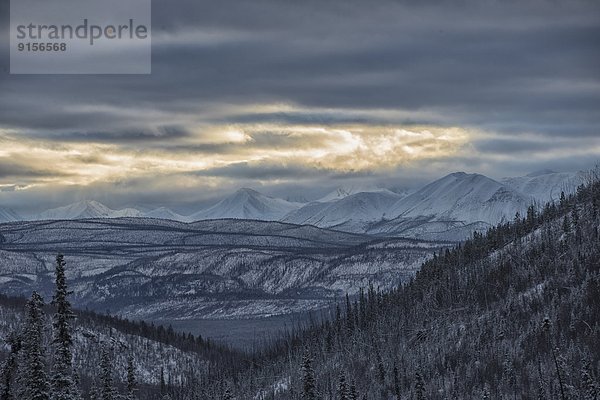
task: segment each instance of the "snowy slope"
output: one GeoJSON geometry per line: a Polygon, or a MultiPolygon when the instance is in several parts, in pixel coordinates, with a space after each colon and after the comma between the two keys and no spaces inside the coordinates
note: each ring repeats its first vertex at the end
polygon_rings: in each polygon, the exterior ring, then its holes
{"type": "Polygon", "coordinates": [[[211,207],[191,215],[188,220],[193,221],[197,220],[230,218],[241,219],[253,219],[271,221],[278,220],[293,210],[300,208],[303,204],[290,202],[285,200],[269,197],[251,189],[243,188],[211,207]]]}
{"type": "Polygon", "coordinates": [[[347,196],[337,201],[326,203],[311,203],[287,215],[284,219],[284,221],[297,224],[308,224],[320,227],[327,227],[356,232],[364,231],[364,227],[367,223],[381,220],[385,215],[390,206],[394,204],[403,197],[388,190],[382,190],[377,192],[361,192],[347,196]]]}
{"type": "Polygon", "coordinates": [[[68,276],[73,292],[73,301],[78,307],[112,311],[125,316],[145,319],[224,318],[254,315],[262,316],[313,309],[323,306],[342,293],[354,293],[371,283],[381,288],[395,287],[399,282],[409,278],[418,266],[443,244],[431,242],[387,239],[390,249],[376,246],[382,239],[306,226],[293,225],[279,222],[240,220],[208,220],[189,223],[147,218],[42,221],[5,223],[0,226],[0,293],[23,295],[37,289],[46,298],[51,297],[54,260],[58,251],[64,252],[68,265],[68,276]],[[365,250],[370,243],[377,247],[365,250]]]}
{"type": "Polygon", "coordinates": [[[488,177],[478,174],[468,174],[457,171],[427,185],[418,191],[400,200],[390,208],[387,214],[388,218],[414,218],[424,216],[434,216],[437,221],[448,220],[469,223],[481,221],[493,224],[497,223],[504,219],[511,219],[517,212],[523,212],[531,202],[528,197],[488,177]]]}
{"type": "Polygon", "coordinates": [[[166,219],[178,221],[185,221],[187,218],[165,207],[161,207],[145,213],[143,216],[149,218],[166,219]]]}
{"type": "Polygon", "coordinates": [[[142,212],[133,208],[128,208],[120,210],[113,210],[102,204],[96,201],[90,200],[85,200],[62,207],[51,209],[38,214],[35,219],[44,220],[62,220],[90,218],[107,218],[130,217],[139,217],[144,216],[142,212]]]}
{"type": "Polygon", "coordinates": [[[558,200],[562,191],[566,193],[571,193],[575,191],[577,187],[584,182],[584,172],[579,172],[575,173],[569,172],[556,172],[549,170],[544,170],[532,173],[522,177],[503,178],[501,182],[507,186],[516,190],[527,196],[531,197],[542,204],[551,200],[558,200]]]}
{"type": "Polygon", "coordinates": [[[12,210],[8,208],[0,207],[0,222],[10,222],[19,221],[22,219],[17,213],[12,210]]]}
{"type": "Polygon", "coordinates": [[[355,194],[369,192],[377,192],[394,193],[389,190],[384,188],[377,188],[366,186],[353,185],[355,186],[351,186],[339,187],[316,201],[317,202],[330,202],[340,200],[344,198],[355,194]]]}

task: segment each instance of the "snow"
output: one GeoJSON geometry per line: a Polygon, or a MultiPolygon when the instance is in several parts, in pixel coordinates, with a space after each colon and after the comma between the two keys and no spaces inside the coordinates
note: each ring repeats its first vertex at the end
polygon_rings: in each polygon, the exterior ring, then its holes
{"type": "Polygon", "coordinates": [[[0,207],[0,222],[8,222],[19,221],[22,219],[17,213],[12,210],[8,208],[0,207]]]}
{"type": "Polygon", "coordinates": [[[187,218],[165,207],[160,207],[144,214],[145,217],[149,218],[166,219],[178,221],[185,221],[187,218]]]}
{"type": "Polygon", "coordinates": [[[287,222],[299,224],[308,224],[321,227],[332,227],[339,228],[344,225],[344,230],[355,231],[364,231],[363,226],[369,222],[381,220],[385,215],[390,206],[402,197],[397,194],[387,190],[376,192],[361,192],[344,197],[338,201],[327,203],[311,203],[298,210],[287,215],[283,220],[287,222]]]}
{"type": "Polygon", "coordinates": [[[144,216],[142,212],[133,208],[128,208],[120,210],[113,210],[98,202],[93,200],[85,200],[62,207],[51,209],[43,212],[32,219],[45,220],[61,220],[72,219],[95,218],[108,218],[131,217],[139,217],[144,216]]]}
{"type": "Polygon", "coordinates": [[[481,221],[494,224],[504,219],[513,217],[517,211],[522,212],[530,204],[530,200],[520,193],[507,187],[499,182],[480,174],[468,174],[457,171],[427,185],[420,190],[400,200],[389,209],[388,216],[392,218],[401,217],[408,217],[435,216],[438,221],[448,220],[469,223],[481,221]]]}
{"type": "Polygon", "coordinates": [[[365,247],[375,239],[369,236],[276,222],[241,220],[209,220],[189,223],[147,218],[108,219],[22,222],[5,223],[0,226],[5,241],[0,246],[0,291],[12,294],[28,294],[37,289],[47,298],[56,252],[64,251],[68,265],[67,274],[73,293],[73,301],[77,306],[103,310],[108,309],[123,316],[154,319],[264,317],[321,308],[342,292],[354,293],[371,283],[383,289],[395,286],[412,275],[418,266],[443,244],[425,243],[403,239],[385,239],[386,245],[365,247]],[[366,250],[357,252],[357,246],[366,250]]]}
{"type": "Polygon", "coordinates": [[[367,186],[353,185],[354,186],[339,187],[316,201],[319,202],[328,202],[340,200],[344,198],[358,193],[377,192],[394,193],[389,190],[384,188],[376,188],[367,186]]]}
{"type": "MultiPolygon", "coordinates": [[[[223,199],[213,206],[188,216],[181,215],[165,207],[160,207],[145,213],[135,208],[113,210],[97,201],[89,200],[49,210],[37,215],[33,219],[52,220],[94,218],[115,218],[122,217],[149,218],[184,222],[227,219],[273,221],[313,226],[361,234],[402,236],[415,238],[437,240],[463,240],[477,230],[482,230],[503,220],[511,220],[517,212],[523,214],[531,203],[542,204],[550,200],[557,200],[562,191],[572,193],[585,177],[584,172],[570,173],[540,170],[521,177],[504,178],[498,182],[483,175],[455,172],[433,182],[414,192],[397,193],[386,189],[355,185],[338,188],[317,201],[301,203],[268,196],[251,189],[244,188],[223,199]]],[[[10,210],[0,208],[0,222],[16,221],[22,219],[10,210]]]]}
{"type": "Polygon", "coordinates": [[[285,215],[293,210],[301,207],[302,203],[289,202],[285,200],[271,197],[262,194],[252,189],[243,188],[209,208],[191,215],[188,220],[222,219],[226,218],[245,219],[255,219],[260,220],[275,221],[280,219],[285,215]]]}
{"type": "Polygon", "coordinates": [[[578,186],[584,182],[584,172],[573,173],[567,172],[560,173],[549,170],[544,170],[531,173],[522,177],[505,178],[501,180],[505,185],[514,189],[542,204],[552,200],[558,200],[562,191],[566,193],[574,192],[578,186]]]}

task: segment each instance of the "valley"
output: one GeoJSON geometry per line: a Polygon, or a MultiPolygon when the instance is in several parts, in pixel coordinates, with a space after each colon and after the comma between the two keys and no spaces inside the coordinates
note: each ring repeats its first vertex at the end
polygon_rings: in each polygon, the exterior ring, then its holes
{"type": "Polygon", "coordinates": [[[430,257],[432,253],[449,243],[437,241],[376,237],[276,222],[240,220],[211,220],[191,223],[139,218],[121,218],[66,221],[40,221],[7,223],[0,225],[3,240],[0,246],[0,291],[13,295],[28,295],[34,289],[46,295],[50,292],[55,255],[59,252],[64,254],[68,263],[68,277],[74,292],[74,305],[138,320],[159,321],[163,320],[190,321],[206,319],[258,319],[322,309],[346,294],[356,294],[362,288],[372,285],[383,290],[388,290],[411,278],[421,263],[430,257]]]}

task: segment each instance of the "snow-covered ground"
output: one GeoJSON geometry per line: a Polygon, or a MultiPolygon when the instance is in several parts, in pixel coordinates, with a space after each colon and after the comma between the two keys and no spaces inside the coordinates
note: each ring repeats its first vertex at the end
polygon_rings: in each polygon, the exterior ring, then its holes
{"type": "Polygon", "coordinates": [[[277,222],[241,220],[210,220],[188,223],[147,218],[120,218],[83,220],[19,222],[0,224],[0,291],[7,293],[28,295],[34,289],[50,294],[55,255],[59,252],[64,253],[68,264],[68,277],[74,292],[74,300],[76,305],[136,318],[155,319],[176,319],[264,317],[320,308],[344,293],[354,293],[371,283],[377,287],[388,288],[413,275],[421,263],[443,244],[434,242],[390,238],[386,239],[369,236],[277,222]]]}

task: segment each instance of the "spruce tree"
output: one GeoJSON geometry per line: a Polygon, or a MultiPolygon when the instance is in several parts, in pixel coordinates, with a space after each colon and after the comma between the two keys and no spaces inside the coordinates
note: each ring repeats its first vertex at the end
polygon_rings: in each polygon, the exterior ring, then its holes
{"type": "Polygon", "coordinates": [[[415,383],[415,399],[418,400],[425,400],[425,384],[422,376],[420,372],[416,372],[415,383]]]}
{"type": "Polygon", "coordinates": [[[106,344],[102,349],[100,364],[100,400],[115,400],[115,395],[113,385],[112,371],[113,367],[108,346],[106,344]]]}
{"type": "Polygon", "coordinates": [[[585,400],[598,400],[600,397],[600,391],[596,385],[592,376],[590,363],[586,361],[582,370],[582,381],[584,386],[585,400]]]}
{"type": "Polygon", "coordinates": [[[346,383],[346,379],[344,374],[340,374],[338,386],[338,399],[341,400],[348,400],[348,388],[346,383]]]}
{"type": "Polygon", "coordinates": [[[358,394],[355,382],[353,381],[350,387],[349,396],[349,400],[358,400],[358,394]]]}
{"type": "Polygon", "coordinates": [[[10,348],[9,354],[2,366],[1,372],[0,393],[0,400],[12,400],[16,398],[13,395],[13,383],[17,366],[17,361],[22,344],[21,337],[15,332],[11,332],[6,341],[10,348]]]}
{"type": "Polygon", "coordinates": [[[94,381],[91,386],[89,393],[89,400],[101,400],[101,398],[100,391],[97,385],[96,381],[94,381]]]}
{"type": "Polygon", "coordinates": [[[50,399],[50,389],[48,379],[46,372],[45,355],[43,341],[43,322],[44,318],[43,307],[44,303],[42,298],[35,290],[26,305],[25,325],[23,334],[22,349],[22,364],[19,371],[19,382],[21,386],[18,398],[21,400],[46,400],[50,399]]]}
{"type": "Polygon", "coordinates": [[[135,369],[133,359],[133,357],[129,357],[128,361],[127,374],[127,393],[126,400],[136,400],[137,383],[135,373],[135,369]]]}
{"type": "Polygon", "coordinates": [[[223,400],[233,400],[234,398],[229,387],[227,386],[226,388],[223,396],[223,400]]]}
{"type": "Polygon", "coordinates": [[[312,361],[308,349],[305,353],[302,365],[303,381],[302,400],[316,400],[316,384],[314,375],[314,371],[312,367],[312,361]]]}
{"type": "Polygon", "coordinates": [[[394,364],[393,370],[394,388],[394,395],[395,393],[397,399],[400,399],[400,385],[399,374],[397,366],[394,364]]]}
{"type": "Polygon", "coordinates": [[[56,309],[53,320],[54,336],[53,342],[55,347],[53,364],[52,391],[51,400],[75,400],[80,398],[79,394],[73,379],[73,374],[72,355],[71,348],[73,344],[71,330],[71,322],[74,318],[70,303],[67,298],[70,293],[67,287],[65,272],[66,265],[63,255],[59,254],[56,258],[55,281],[55,294],[53,298],[52,304],[56,309]]]}

